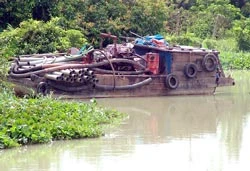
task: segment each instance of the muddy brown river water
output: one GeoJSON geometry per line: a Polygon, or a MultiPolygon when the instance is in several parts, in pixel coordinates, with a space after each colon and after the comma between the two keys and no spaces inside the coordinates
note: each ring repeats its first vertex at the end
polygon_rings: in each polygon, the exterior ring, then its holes
{"type": "Polygon", "coordinates": [[[217,89],[216,94],[211,96],[187,96],[165,97],[135,98],[101,99],[97,100],[100,105],[113,108],[128,114],[128,118],[117,128],[111,128],[107,131],[106,135],[101,138],[54,142],[50,144],[36,145],[0,151],[0,171],[154,171],[232,171],[241,171],[250,170],[250,72],[242,71],[234,71],[233,76],[236,80],[236,87],[226,87],[217,89]]]}

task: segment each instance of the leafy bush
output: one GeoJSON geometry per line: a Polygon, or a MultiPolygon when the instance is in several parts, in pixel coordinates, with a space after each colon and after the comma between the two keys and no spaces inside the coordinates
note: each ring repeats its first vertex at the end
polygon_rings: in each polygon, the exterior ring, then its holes
{"type": "Polygon", "coordinates": [[[52,20],[46,23],[41,21],[31,20],[25,21],[21,23],[19,27],[15,29],[9,26],[7,30],[3,31],[0,35],[0,44],[1,54],[6,57],[22,54],[43,53],[58,51],[65,51],[69,48],[73,46],[77,46],[79,48],[86,43],[86,39],[85,39],[83,34],[78,30],[73,29],[65,31],[60,25],[60,18],[53,18],[52,20]]]}
{"type": "Polygon", "coordinates": [[[244,20],[235,21],[233,31],[234,29],[235,36],[238,44],[239,50],[246,51],[250,51],[250,18],[248,18],[244,20]]]}
{"type": "Polygon", "coordinates": [[[220,51],[235,52],[239,52],[239,50],[236,39],[234,38],[226,38],[228,39],[223,39],[217,40],[216,46],[216,50],[217,49],[220,51]]]}
{"type": "Polygon", "coordinates": [[[9,69],[9,65],[8,61],[4,58],[1,58],[0,56],[0,79],[1,81],[5,80],[9,69]]]}
{"type": "Polygon", "coordinates": [[[229,39],[221,39],[217,40],[213,39],[205,39],[202,43],[202,47],[210,49],[215,49],[219,51],[236,52],[238,51],[238,48],[236,40],[232,38],[227,38],[229,39]]]}
{"type": "Polygon", "coordinates": [[[209,49],[216,49],[217,47],[217,41],[213,39],[205,39],[202,43],[202,47],[209,49]]]}
{"type": "Polygon", "coordinates": [[[8,60],[2,57],[0,57],[0,93],[4,91],[11,92],[10,87],[11,87],[9,82],[7,82],[7,76],[9,68],[10,68],[9,63],[10,62],[6,61],[8,60]]]}
{"type": "Polygon", "coordinates": [[[168,37],[165,39],[171,43],[169,44],[175,44],[182,45],[193,46],[200,47],[201,45],[201,40],[193,35],[194,34],[188,33],[187,34],[179,36],[174,36],[168,37]]]}
{"type": "Polygon", "coordinates": [[[221,63],[225,68],[242,69],[250,69],[250,53],[242,52],[234,52],[222,51],[220,55],[221,63]]]}
{"type": "Polygon", "coordinates": [[[79,138],[92,137],[96,137],[102,135],[104,131],[105,125],[121,120],[124,115],[112,110],[109,110],[104,108],[98,107],[95,101],[89,104],[76,102],[62,101],[57,100],[50,97],[31,99],[19,99],[7,92],[3,92],[0,96],[0,148],[7,148],[27,144],[43,143],[55,140],[79,138]]]}
{"type": "Polygon", "coordinates": [[[220,61],[224,68],[231,69],[250,69],[250,53],[245,52],[241,51],[238,50],[237,42],[235,39],[231,38],[227,39],[222,39],[218,40],[212,39],[205,39],[203,42],[203,47],[210,49],[215,49],[219,51],[220,51],[220,61]]]}

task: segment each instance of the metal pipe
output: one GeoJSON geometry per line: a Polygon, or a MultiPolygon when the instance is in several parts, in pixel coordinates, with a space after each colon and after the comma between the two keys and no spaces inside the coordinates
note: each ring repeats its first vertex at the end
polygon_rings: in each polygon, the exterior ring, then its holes
{"type": "Polygon", "coordinates": [[[83,73],[82,70],[78,69],[73,70],[75,71],[75,73],[79,75],[83,73]]]}
{"type": "Polygon", "coordinates": [[[43,76],[47,79],[59,81],[62,81],[62,77],[61,77],[57,75],[50,74],[46,74],[43,76]]]}
{"type": "Polygon", "coordinates": [[[34,65],[43,64],[50,63],[64,62],[63,60],[59,60],[56,62],[56,59],[62,59],[59,57],[55,57],[53,58],[45,58],[38,60],[32,61],[28,61],[29,66],[30,65],[34,65]]]}
{"type": "Polygon", "coordinates": [[[78,78],[77,77],[76,82],[83,83],[85,82],[83,78],[78,78]]]}
{"type": "Polygon", "coordinates": [[[99,82],[100,81],[96,78],[92,78],[90,81],[90,82],[95,84],[99,82]]]}
{"type": "Polygon", "coordinates": [[[22,66],[30,66],[30,63],[28,62],[21,62],[17,60],[17,62],[16,60],[17,65],[22,66]]]}
{"type": "Polygon", "coordinates": [[[20,69],[28,69],[32,68],[32,66],[21,66],[20,69]]]}
{"type": "Polygon", "coordinates": [[[88,68],[84,68],[80,71],[82,71],[82,73],[86,73],[90,70],[88,68]]]}
{"type": "Polygon", "coordinates": [[[63,81],[69,82],[72,83],[74,82],[74,78],[72,77],[63,77],[63,81]]]}
{"type": "MultiPolygon", "coordinates": [[[[21,66],[22,68],[26,67],[27,69],[20,71],[17,69],[20,67],[17,63],[16,65],[18,66],[13,67],[12,71],[14,72],[12,73],[21,74],[31,72],[44,69],[44,68],[48,68],[53,67],[65,65],[67,64],[67,65],[70,63],[58,63],[54,64],[47,64],[43,65],[29,66],[21,66]]],[[[71,63],[69,64],[73,64],[75,63],[71,63]]]]}
{"type": "MultiPolygon", "coordinates": [[[[19,70],[20,67],[16,62],[13,66],[12,70],[10,71],[16,74],[23,74],[28,72],[32,72],[44,69],[41,67],[43,66],[36,66],[22,70],[19,70]]],[[[23,67],[29,67],[27,66],[20,66],[23,67]]]]}
{"type": "Polygon", "coordinates": [[[19,55],[19,57],[32,57],[30,56],[38,58],[41,57],[48,56],[46,57],[51,56],[60,56],[68,54],[66,53],[45,53],[41,54],[35,54],[23,55],[19,55]]]}
{"type": "Polygon", "coordinates": [[[76,74],[76,73],[75,69],[68,69],[70,70],[72,74],[76,74]]]}
{"type": "Polygon", "coordinates": [[[43,60],[30,61],[29,64],[32,65],[42,64],[51,63],[65,62],[74,61],[81,59],[85,56],[84,55],[90,52],[90,50],[86,51],[84,51],[84,53],[77,55],[72,55],[66,56],[68,55],[56,57],[52,59],[47,59],[47,58],[43,60]]]}
{"type": "Polygon", "coordinates": [[[65,75],[61,72],[55,71],[51,73],[54,73],[52,74],[58,75],[63,77],[65,75]]]}
{"type": "Polygon", "coordinates": [[[82,76],[81,78],[86,81],[87,81],[91,78],[88,76],[82,76]]]}
{"type": "Polygon", "coordinates": [[[40,58],[26,57],[19,57],[21,56],[17,57],[18,61],[21,62],[26,62],[33,61],[42,60],[40,58]]]}
{"type": "Polygon", "coordinates": [[[94,72],[91,70],[87,72],[87,75],[91,76],[94,75],[94,72]]]}
{"type": "Polygon", "coordinates": [[[11,72],[10,75],[11,77],[18,78],[26,78],[30,77],[31,74],[43,74],[60,70],[68,69],[72,68],[76,69],[87,68],[94,68],[109,64],[109,62],[114,63],[119,63],[121,62],[128,63],[139,66],[140,67],[143,69],[145,69],[146,68],[142,65],[133,61],[126,59],[122,59],[123,58],[119,59],[112,59],[109,61],[105,61],[97,63],[91,64],[69,64],[61,65],[51,64],[47,64],[42,66],[34,67],[32,67],[38,69],[35,71],[27,73],[24,73],[18,74],[14,72],[11,72]],[[55,67],[50,67],[50,66],[54,66],[55,67]],[[37,70],[39,69],[41,69],[42,70],[37,70]],[[49,68],[46,68],[47,67],[49,68]]]}
{"type": "Polygon", "coordinates": [[[80,75],[76,74],[73,74],[71,76],[74,78],[76,78],[80,75]]]}
{"type": "Polygon", "coordinates": [[[72,75],[74,72],[68,69],[64,70],[61,70],[61,71],[63,74],[69,76],[67,75],[72,75]]]}
{"type": "Polygon", "coordinates": [[[87,53],[92,52],[93,49],[88,49],[86,50],[80,54],[75,55],[71,55],[57,56],[53,54],[50,54],[52,55],[50,56],[54,58],[48,58],[48,54],[41,54],[43,58],[44,59],[40,58],[37,59],[41,59],[39,60],[29,60],[26,58],[21,58],[20,55],[18,59],[21,60],[27,61],[28,64],[31,65],[43,64],[50,63],[67,62],[71,61],[75,61],[83,58],[87,53]]]}

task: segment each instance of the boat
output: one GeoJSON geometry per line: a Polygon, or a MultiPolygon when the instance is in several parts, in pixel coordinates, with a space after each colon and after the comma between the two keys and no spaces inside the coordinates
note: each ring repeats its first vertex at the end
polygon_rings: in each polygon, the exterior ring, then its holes
{"type": "Polygon", "coordinates": [[[56,97],[69,98],[103,98],[126,97],[139,97],[160,96],[183,95],[192,95],[211,94],[215,93],[217,87],[226,86],[232,86],[235,84],[234,80],[230,75],[226,77],[220,62],[218,51],[203,48],[187,46],[170,46],[160,35],[141,37],[129,42],[118,43],[118,37],[107,33],[100,33],[100,48],[96,49],[91,46],[85,46],[81,49],[71,48],[67,53],[48,53],[44,54],[18,55],[12,63],[9,73],[8,79],[21,89],[31,89],[36,93],[44,95],[51,94],[56,97]],[[103,48],[103,42],[107,39],[114,41],[103,48]]]}

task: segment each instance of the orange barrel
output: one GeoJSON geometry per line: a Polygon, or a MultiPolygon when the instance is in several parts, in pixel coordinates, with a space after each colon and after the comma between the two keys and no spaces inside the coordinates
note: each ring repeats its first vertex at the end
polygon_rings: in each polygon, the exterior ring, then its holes
{"type": "Polygon", "coordinates": [[[147,69],[153,73],[154,74],[158,74],[159,72],[159,55],[158,53],[154,53],[150,52],[151,53],[146,53],[147,69]]]}

